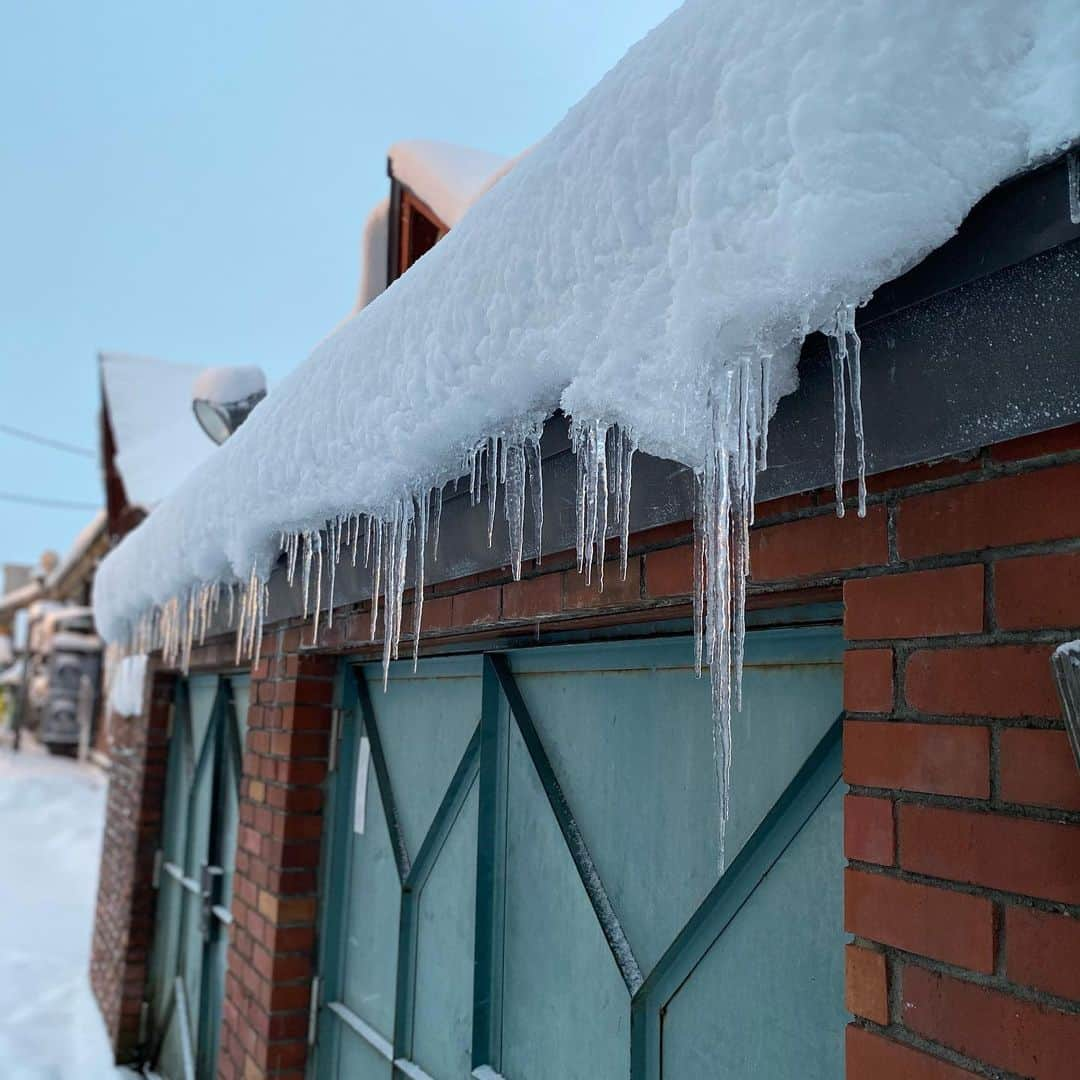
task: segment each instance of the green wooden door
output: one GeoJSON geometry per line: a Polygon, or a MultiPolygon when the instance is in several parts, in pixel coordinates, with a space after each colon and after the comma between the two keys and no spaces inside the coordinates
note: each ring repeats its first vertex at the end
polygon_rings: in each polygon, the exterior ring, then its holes
{"type": "Polygon", "coordinates": [[[249,687],[247,676],[224,677],[195,675],[178,685],[168,756],[165,807],[159,863],[155,934],[151,960],[148,1036],[152,1066],[166,1080],[192,1080],[215,1075],[227,952],[238,815],[238,796],[249,687]]]}
{"type": "Polygon", "coordinates": [[[842,640],[834,625],[754,631],[748,636],[743,711],[735,718],[733,791],[725,874],[718,867],[718,805],[708,681],[693,676],[691,640],[681,637],[573,644],[441,658],[393,666],[386,695],[378,668],[357,668],[342,722],[324,872],[324,926],[315,1063],[320,1078],[567,1080],[834,1077],[842,1073],[843,1012],[839,726],[842,640]]]}

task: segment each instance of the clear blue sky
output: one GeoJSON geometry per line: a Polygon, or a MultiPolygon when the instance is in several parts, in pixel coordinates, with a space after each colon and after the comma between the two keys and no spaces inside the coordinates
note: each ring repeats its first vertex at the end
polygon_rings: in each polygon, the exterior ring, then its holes
{"type": "MultiPolygon", "coordinates": [[[[410,3],[274,0],[162,4],[145,0],[0,0],[0,422],[96,448],[97,349],[115,349],[199,364],[260,363],[273,381],[291,369],[349,311],[357,289],[359,236],[368,209],[387,192],[385,149],[398,138],[434,137],[512,155],[539,138],[648,30],[678,5],[676,0],[416,0],[410,3]]],[[[97,462],[33,446],[0,433],[0,491],[101,503],[102,491],[97,462]]],[[[0,500],[0,561],[34,561],[47,546],[63,552],[91,513],[21,506],[0,500]]]]}

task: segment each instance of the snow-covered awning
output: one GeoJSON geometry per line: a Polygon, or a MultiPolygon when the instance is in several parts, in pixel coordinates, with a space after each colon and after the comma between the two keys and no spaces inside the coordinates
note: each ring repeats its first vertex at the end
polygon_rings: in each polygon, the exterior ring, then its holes
{"type": "Polygon", "coordinates": [[[380,564],[387,616],[387,656],[395,650],[407,542],[428,550],[429,494],[463,473],[506,484],[506,515],[515,552],[521,553],[521,510],[540,423],[558,407],[571,415],[581,474],[579,558],[586,568],[599,552],[611,512],[625,526],[634,448],[686,463],[700,474],[708,620],[705,658],[713,663],[719,713],[725,714],[738,666],[741,594],[746,572],[745,534],[756,470],[766,463],[767,422],[779,397],[795,390],[798,347],[809,331],[824,330],[833,340],[842,431],[844,389],[859,401],[854,307],[950,237],[974,203],[1002,181],[1069,145],[1080,135],[1080,6],[1072,0],[961,0],[947,5],[887,0],[760,0],[689,0],[639,44],[407,274],[322,342],[309,359],[270,395],[243,428],[110,556],[96,579],[97,624],[111,640],[162,633],[174,653],[216,603],[216,583],[246,582],[238,614],[241,644],[254,647],[265,596],[263,584],[283,545],[318,608],[343,545],[351,541],[380,564]]]}

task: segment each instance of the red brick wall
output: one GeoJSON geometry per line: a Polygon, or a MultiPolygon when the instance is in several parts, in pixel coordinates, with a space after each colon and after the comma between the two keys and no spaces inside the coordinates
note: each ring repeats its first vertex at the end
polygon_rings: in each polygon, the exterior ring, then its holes
{"type": "Polygon", "coordinates": [[[264,655],[252,675],[247,741],[244,754],[233,905],[234,920],[224,1005],[219,1074],[224,1079],[260,1077],[302,1080],[306,1061],[309,995],[315,964],[318,864],[321,850],[323,789],[327,768],[336,662],[332,658],[295,654],[298,635],[281,632],[267,636],[264,655]],[[286,638],[295,650],[285,652],[286,638]]]}
{"type": "Polygon", "coordinates": [[[109,785],[91,960],[91,981],[118,1062],[135,1061],[140,1053],[140,1015],[146,987],[156,895],[153,885],[154,856],[158,845],[165,784],[167,741],[174,676],[160,673],[153,680],[144,718],[112,717],[109,785]]]}

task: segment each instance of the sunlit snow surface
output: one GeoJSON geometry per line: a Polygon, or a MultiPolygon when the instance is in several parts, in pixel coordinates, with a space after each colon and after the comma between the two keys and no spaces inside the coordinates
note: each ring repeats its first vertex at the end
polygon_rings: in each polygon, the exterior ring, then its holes
{"type": "MultiPolygon", "coordinates": [[[[213,599],[200,584],[245,581],[243,649],[258,641],[266,578],[282,544],[334,520],[339,535],[302,541],[327,582],[340,539],[368,529],[351,516],[359,511],[378,519],[389,627],[399,624],[405,545],[421,516],[428,521],[431,489],[463,472],[489,437],[504,437],[489,457],[521,459],[540,421],[560,406],[573,417],[577,448],[596,446],[578,498],[580,547],[610,496],[614,446],[629,438],[631,447],[686,463],[699,473],[699,596],[708,598],[701,650],[713,666],[714,704],[721,719],[738,690],[741,614],[755,469],[765,462],[766,423],[779,397],[795,389],[798,346],[808,331],[822,329],[847,346],[847,310],[952,236],[970,207],[996,184],[1071,143],[1080,133],[1080,5],[1073,0],[907,0],[761,0],[689,0],[626,56],[558,126],[467,212],[459,225],[399,281],[337,330],[254,413],[245,426],[106,560],[96,579],[97,624],[111,640],[130,640],[137,626],[167,637],[175,655],[213,599]]],[[[718,771],[729,770],[718,724],[718,771]]],[[[838,348],[837,367],[858,370],[838,348]]],[[[597,547],[578,553],[586,566],[597,547]]]]}
{"type": "Polygon", "coordinates": [[[31,748],[15,757],[6,746],[0,749],[0,944],[0,1074],[6,1080],[114,1080],[131,1075],[113,1068],[104,1025],[89,988],[89,959],[107,781],[99,771],[31,748]]]}

